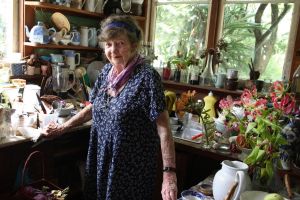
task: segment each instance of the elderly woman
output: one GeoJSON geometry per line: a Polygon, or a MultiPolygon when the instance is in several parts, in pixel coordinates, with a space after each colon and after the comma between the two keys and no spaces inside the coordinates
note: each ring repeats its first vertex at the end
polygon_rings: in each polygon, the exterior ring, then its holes
{"type": "Polygon", "coordinates": [[[85,191],[86,199],[111,200],[142,200],[153,199],[153,194],[159,157],[159,144],[161,149],[163,164],[163,180],[161,193],[164,200],[177,200],[177,188],[176,183],[174,142],[170,131],[168,114],[166,108],[162,84],[160,77],[153,67],[149,66],[138,53],[138,48],[142,39],[142,33],[136,22],[129,16],[111,16],[102,22],[102,31],[99,37],[103,43],[106,56],[110,63],[105,66],[100,74],[90,95],[90,104],[64,124],[59,125],[51,123],[45,131],[46,138],[60,135],[70,128],[92,119],[92,124],[86,166],[85,191]]]}

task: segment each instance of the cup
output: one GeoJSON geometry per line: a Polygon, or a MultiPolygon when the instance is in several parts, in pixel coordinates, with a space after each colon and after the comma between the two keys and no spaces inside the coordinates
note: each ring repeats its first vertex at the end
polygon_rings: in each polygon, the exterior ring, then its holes
{"type": "Polygon", "coordinates": [[[225,84],[225,88],[228,90],[236,90],[238,86],[238,79],[229,79],[227,78],[225,82],[227,82],[225,84]]]}
{"type": "Polygon", "coordinates": [[[43,76],[47,76],[48,74],[48,65],[41,65],[41,71],[43,76]]]}
{"type": "Polygon", "coordinates": [[[23,75],[26,70],[26,61],[21,61],[19,62],[11,63],[11,72],[13,76],[16,76],[23,75]]]}
{"type": "Polygon", "coordinates": [[[65,56],[61,54],[50,54],[51,58],[51,62],[54,63],[63,63],[65,59],[65,56]]]}
{"type": "Polygon", "coordinates": [[[44,114],[40,115],[41,117],[42,122],[41,124],[41,128],[43,129],[47,127],[49,123],[53,122],[57,122],[58,116],[58,114],[56,113],[52,113],[54,114],[44,114]]]}
{"type": "Polygon", "coordinates": [[[238,70],[234,69],[227,69],[227,78],[230,79],[238,79],[238,70]]]}
{"type": "Polygon", "coordinates": [[[217,88],[223,88],[225,86],[226,74],[225,74],[219,73],[221,74],[217,74],[215,86],[217,88]]]}
{"type": "Polygon", "coordinates": [[[32,66],[28,65],[27,68],[27,72],[26,70],[27,74],[28,75],[34,75],[35,73],[35,66],[32,66]]]}

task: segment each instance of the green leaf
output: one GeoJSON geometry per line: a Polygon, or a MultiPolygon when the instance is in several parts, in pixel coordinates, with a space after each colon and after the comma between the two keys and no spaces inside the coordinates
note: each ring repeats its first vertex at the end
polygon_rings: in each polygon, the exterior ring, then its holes
{"type": "Polygon", "coordinates": [[[266,168],[268,176],[268,177],[272,177],[273,175],[273,167],[272,160],[266,160],[266,168]]]}
{"type": "Polygon", "coordinates": [[[256,127],[257,124],[254,122],[250,122],[247,127],[247,129],[245,133],[247,134],[255,127],[256,127]]]}
{"type": "Polygon", "coordinates": [[[260,150],[260,148],[256,158],[256,162],[259,162],[263,160],[265,154],[266,154],[265,150],[260,150]]]}
{"type": "Polygon", "coordinates": [[[259,147],[257,145],[252,151],[246,158],[244,161],[246,164],[250,165],[254,165],[256,163],[256,159],[258,155],[259,151],[259,147]]]}

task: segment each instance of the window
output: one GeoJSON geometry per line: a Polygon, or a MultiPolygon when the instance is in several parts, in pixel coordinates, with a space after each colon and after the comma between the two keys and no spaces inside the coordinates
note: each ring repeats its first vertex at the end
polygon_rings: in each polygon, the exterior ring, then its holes
{"type": "Polygon", "coordinates": [[[18,39],[17,39],[19,34],[18,29],[18,0],[1,0],[0,5],[0,60],[4,58],[5,57],[9,56],[10,53],[15,52],[18,50],[18,39]]]}
{"type": "Polygon", "coordinates": [[[238,68],[240,72],[240,78],[249,79],[249,66],[252,58],[254,69],[260,72],[260,79],[277,80],[282,80],[283,73],[287,52],[293,14],[295,6],[293,2],[290,3],[286,1],[272,1],[273,3],[269,3],[270,1],[259,1],[227,0],[224,6],[222,37],[228,44],[227,51],[223,51],[224,68],[238,68]]]}
{"type": "Polygon", "coordinates": [[[188,0],[176,1],[176,2],[171,0],[167,1],[158,0],[156,3],[156,7],[155,38],[155,53],[160,61],[166,62],[173,57],[178,55],[183,58],[187,58],[193,56],[197,58],[200,56],[200,52],[205,46],[206,31],[208,15],[208,1],[186,1],[188,0]]]}
{"type": "MultiPolygon", "coordinates": [[[[220,62],[215,69],[225,72],[229,68],[235,68],[239,70],[239,79],[249,79],[249,74],[250,70],[249,65],[252,59],[255,70],[260,72],[260,80],[287,80],[291,69],[292,59],[295,42],[296,29],[290,29],[298,25],[300,1],[296,0],[211,0],[206,1],[196,0],[192,1],[156,0],[154,6],[156,12],[154,19],[154,26],[153,32],[155,44],[155,53],[158,57],[158,60],[166,61],[179,53],[183,53],[185,57],[194,56],[198,59],[202,52],[208,48],[215,48],[221,42],[223,48],[220,51],[220,62]],[[218,9],[212,8],[213,12],[210,11],[212,1],[216,4],[218,9]],[[216,27],[212,31],[210,27],[216,27]],[[209,19],[217,19],[217,21],[209,19]]],[[[199,67],[203,69],[205,59],[200,59],[199,67]]]]}

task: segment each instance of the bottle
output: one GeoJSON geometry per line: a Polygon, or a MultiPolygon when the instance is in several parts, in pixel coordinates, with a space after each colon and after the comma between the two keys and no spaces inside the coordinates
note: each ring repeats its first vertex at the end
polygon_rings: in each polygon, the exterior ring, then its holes
{"type": "Polygon", "coordinates": [[[163,68],[163,79],[165,80],[169,80],[171,75],[171,65],[169,60],[167,63],[167,66],[163,68]]]}
{"type": "Polygon", "coordinates": [[[209,86],[213,87],[214,85],[213,76],[214,78],[213,67],[213,52],[209,52],[208,55],[206,66],[201,75],[201,85],[205,86],[209,86]]]}
{"type": "Polygon", "coordinates": [[[211,118],[212,119],[216,117],[215,107],[215,103],[217,102],[216,98],[214,97],[212,92],[210,91],[207,97],[206,95],[204,98],[205,107],[204,105],[204,110],[209,110],[208,113],[211,118]]]}
{"type": "Polygon", "coordinates": [[[191,65],[190,72],[190,78],[189,83],[193,85],[198,85],[199,83],[199,73],[197,69],[197,66],[195,65],[191,65]]]}

